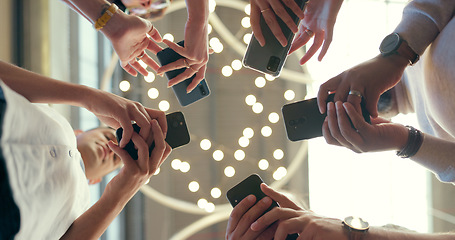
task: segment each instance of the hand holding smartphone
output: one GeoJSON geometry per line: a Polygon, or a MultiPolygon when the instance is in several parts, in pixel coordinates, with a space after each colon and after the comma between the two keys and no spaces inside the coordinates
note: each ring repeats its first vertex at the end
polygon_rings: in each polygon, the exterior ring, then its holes
{"type": "MultiPolygon", "coordinates": [[[[327,115],[320,113],[317,103],[317,98],[310,99],[293,103],[287,104],[282,107],[283,121],[284,119],[287,135],[289,140],[294,141],[309,139],[322,136],[322,126],[325,119],[327,115]]],[[[361,104],[362,114],[366,122],[371,123],[370,116],[369,112],[366,109],[364,100],[362,98],[361,104]]],[[[334,97],[334,93],[328,96],[327,102],[333,102],[334,97]]]]}
{"type": "MultiPolygon", "coordinates": [[[[184,117],[183,112],[175,112],[166,115],[166,118],[168,127],[168,131],[165,140],[171,147],[173,149],[188,144],[190,141],[190,137],[184,117]]],[[[134,144],[131,139],[124,148],[134,160],[138,160],[138,155],[137,150],[134,146],[134,144]]],[[[116,132],[116,136],[118,143],[121,140],[123,132],[123,128],[119,128],[116,132]]],[[[133,128],[136,133],[139,133],[140,128],[137,124],[133,124],[133,128]]],[[[154,149],[155,143],[153,142],[149,148],[149,155],[152,151],[154,149]]]]}
{"type": "MultiPolygon", "coordinates": [[[[234,207],[243,199],[248,196],[252,194],[256,196],[256,202],[260,201],[263,198],[267,196],[262,191],[260,188],[261,183],[263,182],[259,175],[253,174],[248,177],[227,191],[226,195],[229,202],[234,207]]],[[[278,203],[272,199],[272,204],[261,216],[275,207],[279,207],[278,203]]],[[[294,240],[298,238],[298,234],[292,234],[287,236],[286,240],[294,240]]]]}
{"type": "MultiPolygon", "coordinates": [[[[271,75],[278,78],[283,67],[289,51],[294,35],[292,31],[280,17],[275,15],[275,16],[282,31],[287,40],[287,44],[284,48],[272,32],[261,14],[260,19],[260,24],[263,35],[266,42],[262,47],[253,34],[243,59],[243,65],[248,68],[258,71],[262,73],[271,75]]],[[[284,6],[289,15],[297,26],[300,18],[290,9],[286,6],[284,6]]],[[[296,3],[302,10],[308,0],[295,0],[296,3]]]]}
{"type": "MultiPolygon", "coordinates": [[[[210,90],[207,84],[205,78],[198,84],[194,90],[187,94],[187,88],[191,83],[196,75],[193,75],[192,77],[185,80],[173,86],[172,87],[173,91],[181,106],[186,106],[204,98],[210,95],[210,90]]],[[[163,66],[176,61],[184,57],[177,53],[172,49],[170,48],[166,48],[157,53],[157,57],[161,65],[163,66]]],[[[180,69],[173,70],[165,73],[166,77],[170,80],[184,72],[187,68],[182,68],[180,69]]],[[[177,44],[184,47],[184,40],[177,43],[177,44]]]]}

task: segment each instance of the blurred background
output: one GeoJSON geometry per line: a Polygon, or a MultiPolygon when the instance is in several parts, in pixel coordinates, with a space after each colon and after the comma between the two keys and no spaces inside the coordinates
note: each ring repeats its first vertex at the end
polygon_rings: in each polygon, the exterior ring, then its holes
{"type": "MultiPolygon", "coordinates": [[[[319,63],[315,57],[302,67],[297,62],[306,50],[302,49],[288,57],[284,70],[279,78],[270,77],[242,67],[243,54],[251,36],[248,1],[234,0],[211,0],[209,45],[216,51],[210,57],[206,77],[211,93],[208,98],[186,107],[181,107],[170,89],[166,88],[166,79],[151,72],[148,77],[132,77],[123,71],[116,60],[109,42],[101,33],[97,33],[89,22],[68,8],[61,0],[0,0],[0,56],[2,60],[57,79],[99,88],[139,102],[146,106],[168,112],[180,111],[184,113],[191,136],[190,144],[173,152],[150,182],[136,195],[103,236],[102,240],[145,239],[196,239],[201,240],[224,239],[226,225],[231,209],[225,196],[227,190],[251,174],[256,172],[270,185],[291,195],[303,205],[322,215],[340,218],[351,215],[361,216],[374,225],[396,224],[421,232],[451,231],[455,228],[454,186],[441,184],[436,178],[422,167],[408,160],[396,157],[395,152],[356,154],[344,148],[330,146],[321,138],[292,143],[287,138],[280,108],[287,103],[315,97],[320,84],[348,68],[377,55],[380,42],[399,23],[406,0],[345,0],[336,23],[333,42],[324,60],[319,63]]],[[[163,18],[154,22],[155,26],[165,38],[178,42],[183,39],[184,27],[187,16],[184,0],[174,0],[163,18]]],[[[75,129],[86,130],[100,125],[96,117],[86,110],[73,107],[54,105],[70,122],[75,129]]],[[[99,184],[91,186],[92,203],[97,200],[110,177],[99,184]]],[[[417,126],[413,114],[396,116],[395,121],[417,126]]]]}

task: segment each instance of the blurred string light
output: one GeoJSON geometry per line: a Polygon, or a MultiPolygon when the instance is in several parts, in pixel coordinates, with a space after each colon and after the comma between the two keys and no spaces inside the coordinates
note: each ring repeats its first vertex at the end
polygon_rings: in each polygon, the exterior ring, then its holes
{"type": "Polygon", "coordinates": [[[244,17],[243,19],[242,17],[241,24],[244,28],[248,28],[251,27],[250,18],[248,17],[244,17]]]}
{"type": "Polygon", "coordinates": [[[225,176],[229,177],[233,177],[235,174],[235,169],[231,166],[227,166],[224,170],[224,172],[225,176]]]}
{"type": "Polygon", "coordinates": [[[252,34],[250,33],[246,33],[243,38],[243,40],[245,44],[249,44],[250,40],[251,40],[252,34]]]}
{"type": "Polygon", "coordinates": [[[276,160],[280,160],[283,159],[284,155],[284,154],[283,150],[279,149],[277,149],[273,152],[273,156],[276,160]]]}
{"type": "Polygon", "coordinates": [[[261,103],[257,102],[253,104],[252,109],[254,113],[258,114],[262,112],[263,110],[263,105],[261,103]]]}
{"type": "Polygon", "coordinates": [[[285,99],[289,101],[293,100],[295,97],[295,92],[292,90],[287,90],[286,92],[285,90],[284,97],[285,99]]]}
{"type": "Polygon", "coordinates": [[[170,107],[170,103],[168,101],[164,100],[160,101],[159,105],[159,109],[162,111],[164,111],[164,112],[169,110],[170,107]]]}
{"type": "Polygon", "coordinates": [[[155,171],[154,175],[158,175],[160,172],[160,168],[159,168],[155,171]]]}
{"type": "Polygon", "coordinates": [[[212,24],[208,24],[207,28],[208,26],[207,32],[208,30],[208,34],[210,34],[211,33],[213,29],[211,25],[212,24]]]}
{"type": "Polygon", "coordinates": [[[221,71],[223,75],[223,76],[228,77],[232,75],[233,73],[233,69],[229,66],[224,66],[221,70],[221,71]]]}
{"type": "Polygon", "coordinates": [[[200,145],[201,149],[205,150],[209,150],[211,147],[211,141],[207,139],[203,139],[202,141],[201,139],[200,145]]]}
{"type": "Polygon", "coordinates": [[[268,119],[271,123],[276,123],[278,122],[280,118],[278,113],[274,112],[273,112],[269,114],[268,119]]]}
{"type": "Polygon", "coordinates": [[[210,39],[209,42],[210,47],[214,50],[215,53],[220,53],[222,52],[224,47],[220,40],[218,38],[214,37],[210,39]]]}
{"type": "Polygon", "coordinates": [[[182,162],[180,166],[180,171],[184,173],[188,172],[190,169],[190,165],[189,163],[185,161],[186,162],[182,162]]]}
{"type": "Polygon", "coordinates": [[[266,80],[270,81],[274,81],[275,79],[276,78],[271,75],[267,74],[265,74],[265,76],[266,80]]]}
{"type": "Polygon", "coordinates": [[[215,188],[212,188],[211,192],[211,196],[214,198],[219,198],[221,195],[222,194],[220,189],[217,187],[213,187],[215,188]]]}
{"type": "Polygon", "coordinates": [[[249,140],[250,139],[244,136],[243,136],[239,138],[238,143],[241,147],[245,147],[244,148],[248,146],[250,142],[249,140]]]}
{"type": "Polygon", "coordinates": [[[147,76],[144,76],[144,80],[148,83],[152,83],[155,79],[156,77],[154,73],[150,72],[149,71],[147,76]]]}
{"type": "Polygon", "coordinates": [[[270,137],[272,133],[272,129],[268,126],[264,126],[261,130],[261,134],[265,137],[270,137]]]}
{"type": "Polygon", "coordinates": [[[215,206],[214,203],[210,202],[208,202],[205,207],[204,209],[208,212],[213,212],[215,210],[215,206]]]}
{"type": "Polygon", "coordinates": [[[262,88],[266,85],[266,81],[264,77],[258,77],[255,79],[255,83],[256,87],[261,88],[262,88]]]}
{"type": "Polygon", "coordinates": [[[198,207],[202,209],[203,209],[207,206],[208,202],[206,199],[202,198],[198,200],[197,203],[198,207]]]}
{"type": "Polygon", "coordinates": [[[244,151],[240,149],[238,150],[236,150],[234,154],[234,158],[238,161],[241,161],[245,159],[246,155],[244,151]]]}
{"type": "Polygon", "coordinates": [[[223,151],[219,150],[216,150],[214,151],[212,156],[215,161],[220,161],[224,158],[224,154],[223,151]]]}
{"type": "Polygon", "coordinates": [[[214,0],[209,0],[209,9],[210,13],[213,13],[215,11],[216,7],[216,1],[214,0]]]}
{"type": "Polygon", "coordinates": [[[236,71],[241,69],[242,67],[242,62],[238,59],[236,59],[232,61],[231,66],[233,70],[237,70],[236,71]]]}
{"type": "Polygon", "coordinates": [[[174,37],[171,33],[168,33],[164,34],[162,38],[168,40],[172,42],[174,41],[174,37]]]}
{"type": "Polygon", "coordinates": [[[119,85],[119,89],[124,92],[128,91],[129,90],[131,86],[129,82],[126,80],[124,80],[120,82],[119,85]]]}
{"type": "Polygon", "coordinates": [[[269,162],[265,159],[261,159],[258,163],[258,165],[259,169],[263,170],[267,170],[269,166],[269,162]]]}
{"type": "Polygon", "coordinates": [[[159,94],[159,93],[158,89],[154,88],[150,88],[147,93],[149,98],[154,99],[158,98],[159,94]]]}
{"type": "Polygon", "coordinates": [[[245,99],[246,104],[250,106],[253,106],[256,102],[256,97],[254,95],[250,94],[251,95],[248,95],[245,99]]]}
{"type": "Polygon", "coordinates": [[[284,177],[285,177],[287,173],[287,169],[284,167],[279,167],[273,174],[273,178],[276,180],[280,180],[284,177]]]}
{"type": "Polygon", "coordinates": [[[254,136],[254,130],[251,128],[248,127],[244,129],[243,132],[243,136],[244,136],[250,139],[254,136]]]}
{"type": "Polygon", "coordinates": [[[198,182],[197,181],[193,181],[189,183],[188,186],[189,190],[192,192],[197,192],[199,190],[200,186],[198,182]]]}
{"type": "Polygon", "coordinates": [[[249,4],[247,4],[244,9],[244,12],[248,15],[250,15],[251,9],[251,5],[249,4]]]}
{"type": "Polygon", "coordinates": [[[180,168],[181,163],[182,163],[180,159],[175,159],[171,161],[171,167],[175,170],[179,170],[180,168]]]}

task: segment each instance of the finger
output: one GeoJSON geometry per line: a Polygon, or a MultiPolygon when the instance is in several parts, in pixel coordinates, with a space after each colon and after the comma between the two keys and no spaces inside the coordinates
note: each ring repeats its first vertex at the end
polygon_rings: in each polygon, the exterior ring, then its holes
{"type": "Polygon", "coordinates": [[[166,44],[166,45],[177,53],[186,58],[189,58],[188,54],[186,53],[186,49],[178,44],[173,42],[166,39],[162,40],[164,41],[162,42],[166,44]]]}
{"type": "Polygon", "coordinates": [[[149,161],[149,156],[148,152],[149,152],[148,148],[149,148],[147,144],[143,138],[139,135],[137,133],[133,133],[131,140],[132,140],[134,145],[138,152],[138,158],[137,163],[139,166],[141,170],[148,170],[149,168],[149,164],[148,159],[149,161]]]}
{"type": "MultiPolygon", "coordinates": [[[[164,161],[163,157],[166,149],[167,149],[167,144],[164,139],[164,136],[160,127],[157,121],[156,120],[152,120],[152,129],[154,137],[155,148],[153,150],[150,156],[150,160],[149,169],[150,173],[154,173],[160,166],[163,161],[164,161]]],[[[148,156],[148,147],[147,149],[147,158],[148,156]]]]}
{"type": "Polygon", "coordinates": [[[203,67],[199,69],[191,83],[188,85],[187,89],[187,93],[189,93],[193,91],[204,78],[205,76],[206,65],[203,66],[203,67]]]}
{"type": "MultiPolygon", "coordinates": [[[[361,91],[355,90],[350,90],[350,91],[347,97],[347,102],[351,103],[359,113],[362,113],[361,107],[360,102],[361,104],[363,93],[361,91]],[[353,94],[350,93],[353,91],[360,92],[360,96],[353,94]]],[[[356,89],[355,87],[351,87],[352,89],[356,89]]]]}
{"type": "Polygon", "coordinates": [[[324,138],[328,144],[332,145],[341,146],[341,144],[334,138],[333,137],[330,132],[328,125],[328,118],[326,117],[323,123],[322,129],[322,133],[324,138]]]}
{"type": "Polygon", "coordinates": [[[132,164],[135,164],[135,160],[133,160],[126,150],[123,149],[116,144],[112,141],[110,141],[108,142],[108,146],[114,153],[114,154],[118,155],[121,159],[125,166],[128,166],[132,164]]]}
{"type": "Polygon", "coordinates": [[[265,39],[263,36],[261,27],[260,23],[261,11],[257,4],[251,4],[250,21],[252,29],[254,36],[261,46],[264,46],[266,42],[265,43],[265,39]]]}
{"type": "MultiPolygon", "coordinates": [[[[365,132],[370,126],[364,119],[362,115],[358,112],[352,104],[348,102],[344,102],[346,103],[343,103],[343,107],[345,110],[348,116],[355,128],[356,129],[357,129],[359,133],[365,132]]],[[[384,119],[380,122],[382,123],[387,122],[390,122],[384,119]]],[[[379,122],[381,120],[378,120],[378,124],[379,122]]]]}
{"type": "Polygon", "coordinates": [[[284,48],[288,43],[287,42],[287,40],[282,31],[280,26],[279,25],[275,14],[273,10],[262,11],[262,15],[269,28],[272,32],[276,38],[280,43],[284,48]]]}
{"type": "Polygon", "coordinates": [[[291,0],[282,0],[282,1],[288,8],[292,10],[295,15],[299,17],[299,19],[303,19],[304,17],[304,11],[299,7],[295,1],[291,0]]]}
{"type": "Polygon", "coordinates": [[[312,45],[301,59],[299,63],[302,65],[306,63],[318,50],[322,45],[324,41],[323,33],[316,33],[314,37],[314,41],[312,45]]]}
{"type": "Polygon", "coordinates": [[[319,109],[321,114],[323,114],[326,112],[327,102],[328,95],[336,90],[341,81],[341,75],[339,75],[335,77],[330,79],[321,85],[318,92],[317,99],[319,109]]]}
{"type": "MultiPolygon", "coordinates": [[[[154,70],[156,72],[159,68],[160,67],[151,57],[146,54],[144,54],[140,59],[148,66],[154,70]]],[[[143,75],[146,76],[147,76],[147,75],[143,75]]],[[[148,72],[146,73],[148,74],[148,72]]]]}
{"type": "Polygon", "coordinates": [[[365,103],[365,107],[371,116],[374,118],[378,117],[378,111],[377,106],[380,96],[381,95],[373,94],[369,94],[369,95],[365,93],[364,97],[365,103]]]}
{"type": "Polygon", "coordinates": [[[264,183],[263,182],[260,186],[261,190],[268,196],[272,198],[274,200],[279,203],[280,206],[283,207],[290,208],[296,210],[301,210],[301,208],[293,202],[287,197],[283,194],[276,191],[264,183]]]}
{"type": "MultiPolygon", "coordinates": [[[[257,237],[262,231],[258,231],[254,229],[252,223],[253,225],[254,221],[264,214],[265,211],[270,207],[272,203],[272,199],[269,197],[264,197],[259,201],[252,207],[251,207],[241,220],[239,224],[241,227],[241,232],[245,232],[244,237],[245,235],[245,239],[253,239],[253,237],[257,237]],[[246,229],[243,228],[246,227],[246,229]]],[[[267,226],[266,227],[272,224],[274,221],[264,226],[267,226]]],[[[265,227],[264,227],[260,230],[265,229],[265,227]]]]}
{"type": "Polygon", "coordinates": [[[173,62],[172,62],[160,67],[157,71],[157,74],[162,74],[169,71],[179,69],[186,68],[187,66],[186,61],[188,60],[185,58],[181,58],[177,60],[173,62]]]}
{"type": "Polygon", "coordinates": [[[274,240],[284,240],[286,239],[288,235],[298,233],[301,231],[302,226],[302,222],[295,218],[291,218],[280,222],[275,233],[274,240]]]}
{"type": "Polygon", "coordinates": [[[322,61],[323,58],[327,52],[333,39],[333,27],[330,26],[326,28],[325,34],[324,43],[321,50],[319,55],[318,57],[318,61],[322,61]]]}
{"type": "Polygon", "coordinates": [[[121,62],[121,67],[128,73],[133,76],[137,76],[137,72],[131,65],[130,66],[128,62],[125,63],[121,62]]]}
{"type": "Polygon", "coordinates": [[[351,121],[348,116],[345,110],[341,101],[337,101],[335,104],[337,116],[337,126],[340,132],[336,132],[335,136],[334,137],[344,146],[356,152],[360,152],[361,151],[349,141],[345,138],[347,137],[351,137],[352,138],[354,133],[356,133],[356,129],[352,128],[351,121]]]}
{"type": "Polygon", "coordinates": [[[150,24],[150,31],[149,29],[148,34],[154,41],[158,42],[162,42],[163,40],[159,32],[155,27],[150,21],[146,21],[150,24]]]}
{"type": "Polygon", "coordinates": [[[163,49],[163,48],[154,42],[150,40],[146,48],[152,52],[152,53],[156,55],[157,53],[163,49]]]}
{"type": "Polygon", "coordinates": [[[237,204],[232,211],[229,218],[227,228],[227,234],[234,232],[238,226],[238,224],[246,212],[254,205],[256,201],[256,197],[253,195],[249,195],[237,204]]]}
{"type": "Polygon", "coordinates": [[[293,43],[291,45],[289,53],[290,54],[297,50],[298,49],[304,46],[311,38],[307,33],[303,32],[304,33],[299,33],[298,37],[294,39],[293,43]]]}
{"type": "Polygon", "coordinates": [[[278,226],[278,220],[271,225],[262,231],[262,233],[255,239],[258,240],[272,240],[274,239],[274,235],[276,230],[278,226]]]}
{"type": "Polygon", "coordinates": [[[126,114],[121,114],[121,118],[117,119],[117,120],[120,124],[120,125],[123,129],[122,139],[121,140],[119,144],[120,148],[124,148],[131,139],[132,136],[134,131],[133,126],[132,126],[130,117],[126,114]]]}
{"type": "Polygon", "coordinates": [[[293,33],[296,33],[298,30],[298,28],[296,24],[292,19],[280,1],[272,1],[271,4],[271,6],[276,15],[282,20],[293,33]]]}
{"type": "Polygon", "coordinates": [[[166,136],[167,131],[168,129],[166,117],[165,113],[162,111],[156,110],[149,108],[145,108],[146,112],[147,112],[151,119],[155,119],[157,120],[164,135],[166,136]]]}
{"type": "Polygon", "coordinates": [[[135,110],[132,109],[133,112],[129,114],[132,115],[132,118],[137,124],[141,129],[140,128],[139,134],[144,140],[148,140],[148,138],[150,134],[151,127],[151,123],[152,119],[148,116],[148,114],[142,105],[140,106],[136,106],[135,110]]]}
{"type": "Polygon", "coordinates": [[[129,62],[132,67],[137,71],[143,75],[146,76],[148,75],[148,71],[140,65],[138,61],[134,60],[129,62]]]}
{"type": "Polygon", "coordinates": [[[168,87],[171,87],[187,79],[192,77],[196,72],[193,69],[189,68],[184,71],[184,72],[180,74],[168,81],[168,87]]]}

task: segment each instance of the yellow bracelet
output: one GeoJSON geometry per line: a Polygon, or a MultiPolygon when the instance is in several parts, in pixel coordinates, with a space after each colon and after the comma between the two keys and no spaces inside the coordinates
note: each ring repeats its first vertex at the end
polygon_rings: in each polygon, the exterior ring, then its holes
{"type": "Polygon", "coordinates": [[[94,26],[97,31],[98,31],[103,28],[115,13],[116,13],[118,9],[117,5],[113,4],[111,4],[109,8],[107,10],[101,17],[97,19],[94,26]]]}

